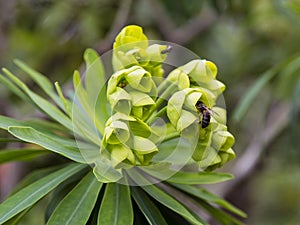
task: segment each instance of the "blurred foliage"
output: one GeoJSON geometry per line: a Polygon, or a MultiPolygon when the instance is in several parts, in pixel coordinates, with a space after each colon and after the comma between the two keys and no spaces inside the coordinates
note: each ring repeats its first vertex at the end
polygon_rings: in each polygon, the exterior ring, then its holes
{"type": "MultiPolygon", "coordinates": [[[[205,11],[209,11],[217,15],[217,19],[209,28],[202,31],[185,45],[202,58],[206,58],[215,62],[219,69],[219,79],[226,84],[227,88],[225,95],[230,125],[237,141],[235,149],[241,154],[250,143],[254,134],[265,126],[267,115],[276,109],[277,104],[281,102],[287,102],[293,113],[289,114],[289,123],[283,128],[278,137],[267,147],[267,154],[262,156],[262,172],[256,172],[254,180],[248,180],[250,186],[247,190],[253,204],[243,206],[249,214],[249,224],[272,224],[282,221],[286,224],[296,224],[297,219],[297,212],[288,209],[299,209],[299,194],[296,179],[299,161],[299,155],[295,149],[299,146],[299,109],[300,87],[299,62],[295,61],[294,67],[286,60],[300,55],[300,0],[255,0],[251,1],[233,0],[205,0],[179,1],[163,0],[159,1],[141,0],[131,2],[130,16],[122,23],[139,24],[145,28],[145,32],[151,35],[152,39],[162,39],[161,27],[163,23],[156,22],[155,17],[161,16],[151,7],[153,2],[157,2],[163,6],[174,25],[173,29],[179,29],[185,24],[189,23],[191,19],[205,11]],[[283,62],[282,67],[259,89],[246,111],[245,115],[235,122],[232,117],[235,109],[242,100],[242,96],[247,96],[249,89],[267,72],[283,62]],[[288,214],[282,213],[288,210],[288,214]],[[277,197],[283,195],[282,199],[277,197]]],[[[35,69],[49,75],[52,81],[66,82],[71,75],[74,67],[80,67],[81,58],[86,47],[94,47],[101,46],[101,42],[109,32],[120,6],[120,1],[97,0],[87,2],[78,0],[57,1],[43,0],[30,0],[8,1],[2,0],[0,4],[0,65],[10,67],[13,58],[20,58],[35,69]],[[15,6],[11,7],[3,7],[9,3],[15,6]]],[[[0,92],[0,112],[20,116],[29,110],[1,87],[0,92]],[[8,105],[8,100],[20,105],[19,111],[12,111],[8,105]]],[[[238,201],[243,205],[243,198],[238,201]]]]}

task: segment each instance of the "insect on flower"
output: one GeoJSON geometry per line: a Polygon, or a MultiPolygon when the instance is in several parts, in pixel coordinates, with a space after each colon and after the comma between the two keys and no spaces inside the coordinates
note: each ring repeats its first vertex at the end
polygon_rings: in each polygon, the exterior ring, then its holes
{"type": "Polygon", "coordinates": [[[212,116],[215,112],[213,111],[209,108],[201,101],[197,101],[197,104],[196,102],[195,106],[198,111],[202,116],[202,119],[199,118],[199,123],[201,123],[201,127],[204,128],[208,127],[210,123],[211,118],[212,116]]]}

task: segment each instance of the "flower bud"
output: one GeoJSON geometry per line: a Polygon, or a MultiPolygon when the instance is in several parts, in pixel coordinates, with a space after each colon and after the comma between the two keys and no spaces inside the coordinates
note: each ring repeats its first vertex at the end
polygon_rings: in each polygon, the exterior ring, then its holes
{"type": "Polygon", "coordinates": [[[154,76],[162,77],[164,71],[161,66],[168,54],[164,51],[169,47],[167,45],[163,45],[155,44],[149,46],[148,39],[143,33],[142,27],[137,26],[126,26],[120,33],[116,38],[114,43],[113,60],[113,66],[115,71],[131,67],[137,65],[142,67],[154,76]]]}
{"type": "Polygon", "coordinates": [[[113,111],[120,112],[128,115],[131,113],[139,118],[142,118],[147,115],[150,107],[155,104],[154,100],[157,96],[157,90],[156,86],[149,73],[141,67],[135,66],[128,69],[125,69],[115,73],[112,75],[108,82],[107,97],[113,111]]]}
{"type": "Polygon", "coordinates": [[[115,145],[111,146],[111,156],[112,166],[116,168],[122,163],[122,162],[126,164],[130,164],[134,165],[136,161],[135,162],[135,157],[132,151],[128,146],[124,144],[119,144],[121,145],[115,145]],[[128,162],[125,161],[127,160],[128,162]]]}
{"type": "Polygon", "coordinates": [[[129,140],[130,134],[127,124],[121,121],[113,121],[112,123],[107,126],[106,127],[104,131],[106,144],[107,143],[110,144],[117,144],[124,143],[129,140]]]}
{"type": "Polygon", "coordinates": [[[114,50],[113,61],[113,65],[115,70],[119,70],[127,68],[129,68],[132,66],[138,66],[145,67],[147,66],[149,61],[149,57],[145,50],[140,48],[136,48],[127,52],[124,52],[119,49],[114,50]]]}
{"type": "Polygon", "coordinates": [[[214,132],[212,139],[212,146],[216,149],[220,150],[221,151],[225,151],[233,146],[234,142],[234,138],[232,134],[227,131],[216,131],[218,132],[214,132]]]}
{"type": "Polygon", "coordinates": [[[192,61],[179,68],[180,69],[184,72],[190,77],[191,83],[194,82],[196,86],[201,86],[200,83],[208,82],[216,78],[217,72],[217,68],[215,64],[209,61],[205,60],[192,60],[192,61]]]}
{"type": "Polygon", "coordinates": [[[227,127],[222,124],[218,126],[213,130],[200,130],[200,133],[198,143],[193,155],[193,159],[198,163],[199,167],[204,169],[210,171],[222,166],[227,162],[235,158],[235,153],[231,148],[234,143],[234,138],[232,134],[227,131],[227,127]]]}
{"type": "Polygon", "coordinates": [[[152,44],[154,45],[150,45],[146,50],[149,60],[148,64],[145,64],[144,68],[152,74],[152,76],[162,77],[164,73],[164,71],[162,68],[162,64],[166,59],[168,54],[163,52],[169,47],[166,45],[152,44]]]}
{"type": "Polygon", "coordinates": [[[132,100],[132,115],[133,115],[139,118],[143,118],[143,117],[148,115],[149,110],[152,105],[155,105],[153,98],[152,98],[147,94],[140,92],[136,92],[132,91],[130,93],[132,100]]]}
{"type": "Polygon", "coordinates": [[[130,133],[129,122],[132,121],[137,121],[134,118],[121,113],[116,113],[108,119],[105,125],[104,134],[101,148],[103,149],[105,147],[109,144],[115,145],[120,144],[126,143],[129,139],[131,135],[130,133]]]}
{"type": "Polygon", "coordinates": [[[167,76],[166,80],[169,82],[175,83],[178,86],[178,90],[182,90],[190,87],[190,81],[188,75],[180,69],[175,69],[167,76]]]}
{"type": "Polygon", "coordinates": [[[186,88],[186,89],[176,92],[172,95],[168,102],[167,109],[167,115],[170,121],[176,129],[180,132],[184,129],[188,127],[192,124],[199,119],[199,113],[195,105],[198,101],[202,101],[202,102],[210,107],[214,104],[213,95],[205,90],[198,88],[186,88]]]}
{"type": "Polygon", "coordinates": [[[135,154],[142,165],[147,165],[155,154],[158,152],[158,149],[156,145],[150,140],[149,139],[138,136],[135,136],[133,142],[133,149],[135,154]]]}
{"type": "Polygon", "coordinates": [[[144,49],[148,47],[148,40],[146,36],[145,36],[141,27],[139,26],[134,25],[131,25],[124,27],[121,31],[117,36],[114,43],[113,48],[115,49],[119,48],[124,52],[126,52],[135,48],[140,48],[144,49]]]}
{"type": "Polygon", "coordinates": [[[100,152],[102,156],[107,158],[111,161],[113,168],[122,168],[127,167],[131,165],[145,165],[149,163],[152,158],[158,151],[158,149],[154,142],[149,138],[156,135],[147,124],[142,121],[131,116],[126,115],[121,113],[116,113],[109,118],[107,122],[101,147],[100,152]]]}
{"type": "Polygon", "coordinates": [[[112,110],[117,112],[121,112],[127,115],[129,115],[131,111],[132,106],[131,103],[131,97],[129,93],[128,93],[124,90],[122,88],[116,87],[115,91],[109,95],[108,100],[109,104],[110,103],[112,110]]]}

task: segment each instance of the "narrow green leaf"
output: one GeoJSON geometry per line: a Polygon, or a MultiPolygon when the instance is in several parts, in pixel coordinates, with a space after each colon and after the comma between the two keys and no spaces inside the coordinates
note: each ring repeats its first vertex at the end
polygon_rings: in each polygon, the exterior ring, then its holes
{"type": "Polygon", "coordinates": [[[79,164],[71,164],[31,184],[13,195],[0,204],[0,224],[2,224],[28,207],[29,207],[39,200],[59,185],[59,184],[85,167],[85,165],[79,164]]]}
{"type": "Polygon", "coordinates": [[[251,104],[255,98],[259,93],[264,86],[275,76],[279,73],[278,72],[287,67],[289,67],[289,64],[291,64],[291,70],[294,70],[294,65],[298,66],[299,55],[295,55],[297,56],[293,56],[279,64],[270,69],[264,73],[260,76],[255,83],[246,93],[241,99],[233,114],[233,118],[235,121],[239,121],[245,114],[249,108],[251,104]]]}
{"type": "Polygon", "coordinates": [[[18,142],[22,142],[22,141],[17,139],[11,138],[0,138],[0,143],[5,143],[18,142]]]}
{"type": "Polygon", "coordinates": [[[117,169],[113,167],[111,161],[108,159],[104,157],[99,157],[98,159],[94,159],[94,163],[95,165],[93,169],[94,174],[98,180],[99,181],[105,183],[117,182],[119,180],[123,177],[121,169],[117,169]]]}
{"type": "Polygon", "coordinates": [[[3,224],[4,225],[16,225],[20,224],[21,220],[26,216],[37,203],[34,204],[30,207],[27,208],[17,215],[3,224]]]}
{"type": "Polygon", "coordinates": [[[75,130],[77,130],[84,136],[92,141],[96,144],[101,143],[98,133],[99,130],[102,135],[104,128],[104,124],[99,124],[99,118],[95,118],[94,109],[95,105],[90,105],[87,93],[82,84],[79,72],[74,70],[73,79],[73,83],[75,91],[74,99],[73,101],[72,118],[75,130]]]}
{"type": "Polygon", "coordinates": [[[69,108],[70,103],[64,96],[60,86],[58,82],[55,82],[55,86],[61,100],[64,106],[64,110],[67,114],[67,115],[71,116],[71,112],[70,107],[69,108]]]}
{"type": "Polygon", "coordinates": [[[62,112],[48,101],[40,96],[31,91],[22,81],[15,76],[8,70],[4,68],[3,71],[16,85],[24,91],[39,108],[46,114],[70,130],[73,130],[73,127],[70,118],[69,118],[62,112]]]}
{"type": "Polygon", "coordinates": [[[105,73],[100,57],[96,51],[92,49],[87,49],[84,53],[84,59],[86,63],[85,85],[86,87],[87,93],[91,102],[95,104],[97,97],[98,99],[99,91],[103,88],[105,88],[106,81],[106,77],[105,73]]]}
{"type": "Polygon", "coordinates": [[[80,149],[90,151],[98,151],[99,147],[90,143],[83,142],[78,140],[70,139],[67,137],[63,137],[59,136],[56,134],[57,132],[67,134],[67,130],[63,127],[62,127],[58,124],[52,123],[48,121],[38,120],[19,121],[8,117],[2,116],[0,114],[0,128],[6,130],[10,127],[30,127],[38,131],[39,132],[44,134],[60,143],[61,145],[73,148],[77,148],[80,147],[80,149]]]}
{"type": "Polygon", "coordinates": [[[147,179],[135,170],[128,170],[128,174],[129,174],[132,180],[138,184],[141,183],[145,185],[145,186],[140,187],[142,188],[151,196],[159,202],[172,210],[182,216],[191,223],[194,224],[199,225],[203,225],[203,223],[202,223],[197,219],[186,209],[184,205],[183,205],[171,196],[165,192],[149,182],[147,179]]]}
{"type": "Polygon", "coordinates": [[[31,160],[40,155],[43,154],[49,153],[49,151],[38,149],[7,149],[3,150],[0,150],[0,164],[1,164],[13,161],[22,161],[31,160]]]}
{"type": "Polygon", "coordinates": [[[130,195],[130,191],[129,186],[122,185],[117,183],[108,183],[106,187],[104,195],[99,212],[98,217],[98,225],[129,225],[133,224],[133,212],[131,200],[130,195]]]}
{"type": "Polygon", "coordinates": [[[48,220],[47,225],[62,225],[60,224],[69,225],[74,225],[72,224],[81,225],[85,225],[92,211],[97,199],[97,197],[103,184],[98,182],[92,172],[88,173],[76,186],[60,203],[55,210],[52,215],[48,220]]]}
{"type": "Polygon", "coordinates": [[[42,169],[38,169],[33,171],[27,175],[26,176],[26,177],[22,179],[12,191],[10,194],[10,196],[11,196],[19,191],[25,187],[46,176],[62,168],[62,166],[52,166],[54,167],[50,167],[42,169]]]}
{"type": "Polygon", "coordinates": [[[167,223],[157,207],[155,205],[143,191],[138,187],[132,186],[131,189],[132,190],[131,193],[135,201],[142,212],[146,218],[150,225],[167,225],[167,223]]]}
{"type": "MultiPolygon", "coordinates": [[[[88,140],[96,145],[100,146],[101,142],[101,135],[91,120],[91,119],[82,108],[76,105],[75,106],[76,102],[73,106],[72,111],[72,120],[73,124],[74,132],[84,139],[88,140]]],[[[76,96],[73,100],[77,102],[79,100],[75,100],[76,96]]]]}
{"type": "Polygon", "coordinates": [[[162,180],[165,180],[172,183],[187,184],[208,184],[217,183],[229,180],[233,178],[234,177],[230,174],[225,173],[203,172],[184,172],[178,171],[180,172],[173,171],[167,168],[163,165],[165,167],[164,170],[155,169],[144,167],[146,168],[141,168],[142,170],[151,175],[162,180]]]}
{"type": "Polygon", "coordinates": [[[287,65],[282,69],[278,75],[277,84],[276,82],[277,88],[276,86],[275,93],[280,96],[278,97],[285,98],[291,96],[293,91],[296,87],[298,80],[299,82],[300,64],[300,56],[294,60],[287,65]]]}
{"type": "Polygon", "coordinates": [[[212,215],[212,217],[219,221],[221,224],[228,225],[234,225],[232,224],[239,225],[245,225],[245,224],[230,215],[219,209],[214,207],[205,201],[198,201],[198,203],[212,215]]]}
{"type": "Polygon", "coordinates": [[[175,184],[171,184],[174,186],[182,190],[187,193],[192,195],[205,201],[210,202],[217,204],[230,211],[242,217],[246,217],[246,213],[237,208],[225,200],[217,196],[203,188],[187,185],[175,184]]]}
{"type": "Polygon", "coordinates": [[[191,184],[210,184],[217,183],[229,180],[233,178],[232,174],[220,173],[198,172],[194,173],[195,172],[178,172],[173,176],[166,180],[172,183],[191,184]]]}
{"type": "Polygon", "coordinates": [[[29,119],[25,121],[25,123],[36,129],[41,130],[55,132],[53,133],[61,132],[65,134],[73,134],[73,131],[70,131],[60,124],[55,122],[52,122],[47,120],[41,119],[29,119]]]}
{"type": "Polygon", "coordinates": [[[89,171],[91,171],[90,168],[87,167],[86,169],[82,170],[75,175],[77,176],[73,176],[63,182],[53,191],[49,197],[49,202],[45,211],[45,221],[47,222],[61,201],[66,197],[68,193],[70,193],[75,186],[82,180],[84,176],[86,176],[89,171]]]}
{"type": "Polygon", "coordinates": [[[75,142],[73,139],[70,139],[66,137],[61,137],[54,133],[61,132],[65,133],[64,134],[68,133],[66,129],[59,129],[63,127],[57,126],[55,124],[45,121],[39,120],[19,121],[12,118],[7,117],[3,116],[0,115],[0,128],[6,130],[10,129],[8,128],[11,127],[30,127],[48,136],[53,139],[54,139],[62,145],[72,147],[77,149],[79,145],[82,149],[83,146],[90,149],[94,149],[96,147],[92,145],[89,145],[80,141],[75,142]]]}
{"type": "Polygon", "coordinates": [[[245,114],[249,108],[251,104],[255,98],[264,86],[276,75],[278,71],[278,67],[274,67],[261,75],[255,83],[246,93],[242,98],[240,101],[233,114],[233,118],[236,122],[241,120],[241,119],[245,114]]]}
{"type": "Polygon", "coordinates": [[[96,51],[92,49],[87,49],[84,54],[84,59],[86,63],[85,85],[86,87],[89,103],[90,105],[95,107],[92,110],[94,117],[99,119],[100,127],[104,126],[107,119],[108,119],[109,115],[107,107],[106,88],[106,77],[103,65],[100,57],[96,51]],[[100,100],[100,105],[99,103],[100,100]]]}
{"type": "Polygon", "coordinates": [[[28,102],[32,103],[32,100],[26,95],[12,82],[1,74],[0,75],[0,83],[2,83],[4,87],[6,87],[15,94],[19,97],[26,102],[28,102]]]}
{"type": "Polygon", "coordinates": [[[47,77],[40,73],[36,71],[31,68],[26,64],[20,60],[16,59],[15,58],[14,62],[18,67],[29,75],[41,88],[56,104],[62,108],[63,108],[62,102],[61,102],[59,98],[55,92],[52,84],[47,77]]]}
{"type": "Polygon", "coordinates": [[[204,225],[211,225],[209,224],[195,212],[193,211],[191,210],[193,209],[188,208],[189,212],[199,221],[204,225]]]}
{"type": "Polygon", "coordinates": [[[25,122],[16,120],[12,118],[0,115],[0,128],[6,130],[8,130],[8,127],[13,126],[26,126],[26,123],[25,122]]]}
{"type": "Polygon", "coordinates": [[[58,139],[54,139],[49,136],[34,129],[30,127],[13,126],[8,128],[8,131],[14,136],[22,140],[27,142],[36,144],[41,146],[56,153],[63,155],[65,157],[77,162],[84,163],[86,163],[78,149],[61,144],[58,139]]]}

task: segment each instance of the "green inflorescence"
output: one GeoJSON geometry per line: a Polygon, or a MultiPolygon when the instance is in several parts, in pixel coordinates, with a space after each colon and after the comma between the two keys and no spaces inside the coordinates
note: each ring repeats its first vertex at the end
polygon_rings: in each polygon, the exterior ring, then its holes
{"type": "MultiPolygon", "coordinates": [[[[231,147],[235,144],[233,135],[227,131],[226,120],[226,110],[216,106],[216,101],[225,89],[225,85],[216,79],[217,71],[216,65],[210,61],[197,59],[175,69],[166,75],[162,66],[168,55],[169,46],[156,44],[150,45],[140,26],[131,25],[124,28],[115,39],[113,54],[113,65],[115,72],[110,78],[107,85],[107,99],[111,109],[111,116],[106,122],[100,150],[101,157],[106,159],[106,163],[116,170],[137,165],[143,166],[151,164],[154,156],[165,150],[158,145],[180,137],[191,127],[196,127],[196,132],[188,134],[192,136],[197,134],[195,148],[189,162],[197,163],[200,168],[207,170],[212,170],[221,166],[236,156],[231,147]],[[205,128],[201,128],[201,120],[202,116],[195,106],[198,101],[202,102],[213,112],[209,125],[205,128]],[[154,123],[159,118],[163,118],[166,122],[164,131],[154,123]]],[[[97,172],[97,160],[95,170],[97,172]]],[[[185,154],[184,149],[181,154],[185,154]]]]}

